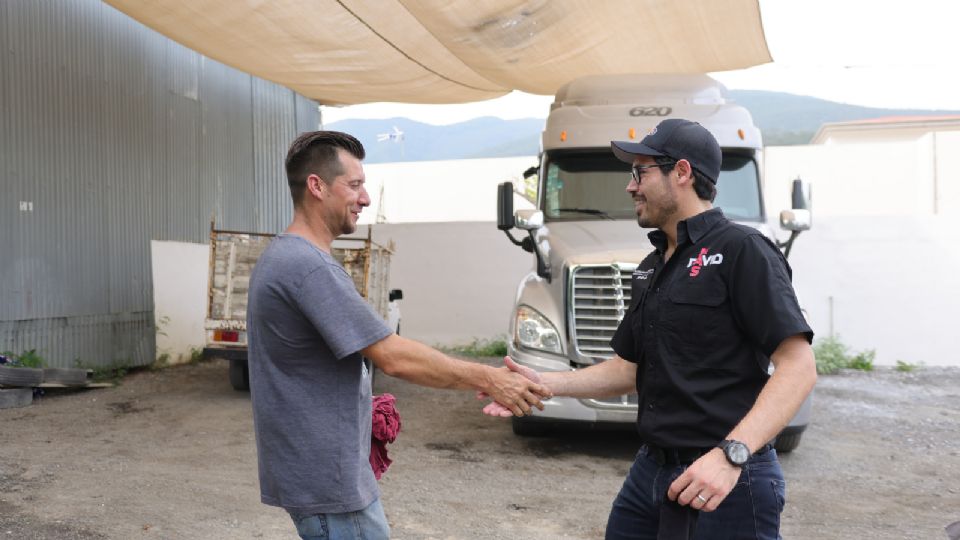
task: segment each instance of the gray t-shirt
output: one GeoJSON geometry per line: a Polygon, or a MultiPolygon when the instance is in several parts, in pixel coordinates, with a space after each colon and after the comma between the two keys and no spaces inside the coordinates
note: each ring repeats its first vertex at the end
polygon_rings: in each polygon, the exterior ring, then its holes
{"type": "Polygon", "coordinates": [[[379,490],[369,463],[371,435],[371,397],[370,378],[359,351],[392,333],[359,293],[343,267],[331,256],[299,236],[280,233],[260,256],[251,277],[248,298],[248,358],[262,502],[300,513],[339,513],[361,510],[378,498],[379,490]]]}

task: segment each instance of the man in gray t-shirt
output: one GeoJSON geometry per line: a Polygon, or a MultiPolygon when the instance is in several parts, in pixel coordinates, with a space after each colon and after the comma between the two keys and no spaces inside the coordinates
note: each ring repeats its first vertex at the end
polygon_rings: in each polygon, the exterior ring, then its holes
{"type": "Polygon", "coordinates": [[[358,294],[352,279],[335,259],[300,236],[281,233],[259,258],[252,276],[248,303],[252,324],[248,326],[251,360],[249,367],[259,450],[260,478],[263,502],[300,513],[340,513],[365,507],[378,497],[376,483],[368,460],[371,437],[371,400],[370,377],[358,351],[392,334],[383,321],[358,294]]]}
{"type": "Polygon", "coordinates": [[[286,158],[286,170],[294,206],[293,223],[261,254],[250,280],[248,307],[249,366],[262,502],[288,510],[302,538],[388,538],[389,530],[369,460],[372,421],[370,377],[362,356],[369,358],[387,374],[426,386],[482,391],[519,417],[550,395],[547,388],[505,368],[497,368],[458,360],[417,342],[394,335],[358,293],[349,275],[330,254],[333,239],[354,232],[360,211],[370,204],[361,163],[365,149],[352,135],[329,131],[303,133],[293,142],[286,158]]]}

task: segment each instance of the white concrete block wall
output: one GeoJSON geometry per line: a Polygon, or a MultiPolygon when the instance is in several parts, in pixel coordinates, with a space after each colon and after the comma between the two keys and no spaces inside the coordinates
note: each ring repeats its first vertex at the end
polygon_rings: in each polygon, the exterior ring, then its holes
{"type": "Polygon", "coordinates": [[[960,250],[956,249],[956,231],[960,229],[960,216],[897,216],[881,217],[859,216],[826,216],[818,219],[814,228],[799,237],[789,258],[794,271],[794,283],[809,314],[812,327],[820,338],[834,333],[854,350],[875,349],[877,365],[895,365],[897,360],[918,364],[960,366],[960,355],[955,350],[952,339],[959,321],[960,285],[953,272],[960,267],[960,250]]]}
{"type": "Polygon", "coordinates": [[[935,172],[937,183],[937,206],[939,214],[948,215],[960,215],[960,132],[942,132],[930,136],[935,144],[936,166],[935,172]]]}
{"type": "MultiPolygon", "coordinates": [[[[376,223],[381,201],[381,186],[383,207],[382,211],[387,223],[496,221],[496,185],[510,180],[519,190],[523,171],[537,163],[537,157],[523,157],[394,163],[365,165],[364,169],[372,204],[361,213],[360,224],[376,223]]],[[[532,208],[531,204],[519,197],[515,197],[515,208],[532,208]]]]}
{"type": "Polygon", "coordinates": [[[777,220],[781,210],[789,207],[790,184],[798,176],[812,183],[814,218],[823,216],[872,215],[925,215],[933,213],[934,203],[932,146],[922,141],[887,143],[769,147],[765,149],[764,166],[767,211],[772,220],[777,220]]]}
{"type": "Polygon", "coordinates": [[[155,322],[157,330],[156,342],[157,358],[163,356],[172,364],[188,362],[194,349],[202,349],[205,343],[204,321],[206,310],[209,259],[210,255],[209,246],[204,244],[164,241],[151,241],[151,265],[154,288],[153,293],[155,322]]]}

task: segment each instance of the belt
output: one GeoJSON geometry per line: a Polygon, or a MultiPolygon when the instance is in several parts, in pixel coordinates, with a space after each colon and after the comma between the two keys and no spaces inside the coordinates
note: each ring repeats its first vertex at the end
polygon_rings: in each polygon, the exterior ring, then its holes
{"type": "MultiPolygon", "coordinates": [[[[689,464],[695,461],[704,454],[710,451],[714,447],[704,448],[691,447],[671,448],[666,448],[647,443],[646,446],[646,455],[662,466],[667,464],[674,465],[684,465],[689,464]]],[[[767,444],[753,453],[754,456],[762,454],[772,449],[773,444],[767,444]]]]}

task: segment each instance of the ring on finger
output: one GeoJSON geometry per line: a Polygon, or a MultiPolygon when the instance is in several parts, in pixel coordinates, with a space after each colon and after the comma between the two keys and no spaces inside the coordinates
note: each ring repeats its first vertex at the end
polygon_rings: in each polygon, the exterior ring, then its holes
{"type": "Polygon", "coordinates": [[[704,498],[702,494],[698,494],[696,497],[701,503],[706,504],[707,502],[707,498],[704,498]]]}

